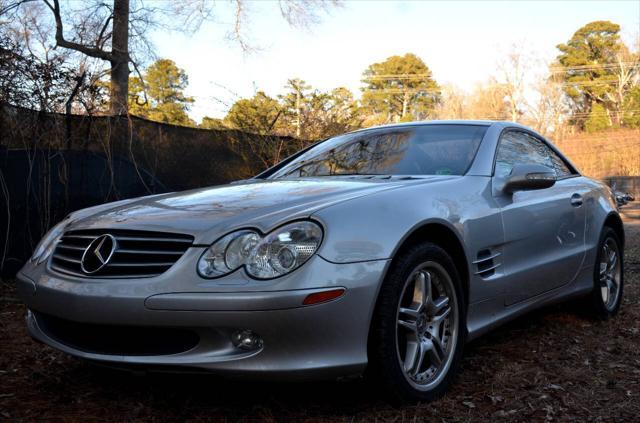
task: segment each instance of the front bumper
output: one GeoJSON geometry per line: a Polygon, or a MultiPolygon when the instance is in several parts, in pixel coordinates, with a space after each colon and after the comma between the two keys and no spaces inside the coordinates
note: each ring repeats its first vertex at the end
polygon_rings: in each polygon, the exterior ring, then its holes
{"type": "Polygon", "coordinates": [[[18,293],[31,311],[27,317],[27,325],[34,338],[62,351],[83,358],[122,365],[167,366],[175,368],[208,370],[233,375],[327,378],[352,375],[362,372],[367,362],[367,338],[378,289],[388,262],[384,260],[346,264],[333,264],[315,255],[306,265],[291,274],[273,281],[252,281],[240,272],[218,280],[204,280],[195,275],[195,269],[181,260],[166,273],[155,278],[122,280],[85,279],[59,275],[43,266],[33,267],[29,264],[18,274],[18,293]],[[70,342],[50,331],[43,321],[44,316],[98,328],[108,325],[140,330],[161,328],[184,329],[197,335],[198,341],[191,349],[177,353],[130,353],[124,349],[120,352],[114,347],[107,353],[70,342]],[[233,333],[247,329],[260,336],[263,346],[249,352],[235,347],[231,340],[233,333]],[[302,306],[302,301],[311,293],[337,287],[346,288],[345,294],[336,300],[311,306],[302,306]]]}

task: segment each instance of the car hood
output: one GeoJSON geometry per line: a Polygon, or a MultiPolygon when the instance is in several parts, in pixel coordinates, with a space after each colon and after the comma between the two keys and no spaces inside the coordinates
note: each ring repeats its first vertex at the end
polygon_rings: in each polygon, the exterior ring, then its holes
{"type": "Polygon", "coordinates": [[[339,202],[385,190],[398,188],[408,184],[434,182],[452,177],[437,176],[420,178],[347,178],[343,177],[287,180],[251,180],[223,186],[205,188],[176,193],[157,195],[107,204],[72,214],[70,229],[131,229],[190,234],[194,236],[196,244],[210,243],[225,233],[243,227],[253,227],[265,232],[286,221],[308,217],[317,210],[339,202]]]}

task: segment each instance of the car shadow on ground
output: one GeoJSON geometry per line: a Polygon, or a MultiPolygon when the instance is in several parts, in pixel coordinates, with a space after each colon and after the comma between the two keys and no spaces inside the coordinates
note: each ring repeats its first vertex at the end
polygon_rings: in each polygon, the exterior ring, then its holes
{"type": "MultiPolygon", "coordinates": [[[[76,364],[68,368],[65,378],[75,381],[76,387],[83,384],[85,392],[99,391],[128,394],[128,401],[149,406],[160,412],[163,408],[174,411],[177,407],[203,411],[209,409],[225,410],[237,415],[259,411],[269,414],[280,408],[288,413],[334,417],[367,413],[373,408],[396,408],[401,405],[390,400],[379,386],[366,378],[358,378],[339,381],[295,381],[284,382],[249,379],[233,379],[220,377],[212,374],[191,374],[150,371],[133,371],[111,368],[73,358],[76,364]]],[[[581,312],[579,306],[570,303],[546,308],[525,315],[468,344],[466,348],[462,374],[459,378],[467,382],[482,383],[481,379],[473,381],[477,362],[490,361],[492,355],[504,357],[505,353],[515,356],[521,354],[517,350],[540,337],[548,335],[547,326],[550,321],[561,321],[560,325],[572,325],[591,324],[591,320],[581,312]]],[[[463,395],[456,381],[452,390],[445,398],[463,395]]]]}

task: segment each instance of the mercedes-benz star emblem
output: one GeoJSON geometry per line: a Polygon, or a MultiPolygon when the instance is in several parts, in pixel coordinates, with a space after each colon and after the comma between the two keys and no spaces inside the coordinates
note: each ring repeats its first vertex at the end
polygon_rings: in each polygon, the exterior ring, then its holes
{"type": "Polygon", "coordinates": [[[84,273],[88,274],[92,274],[97,272],[107,265],[109,261],[112,257],[116,249],[117,245],[116,239],[112,235],[106,234],[98,237],[91,242],[85,250],[81,259],[81,268],[84,273]]]}

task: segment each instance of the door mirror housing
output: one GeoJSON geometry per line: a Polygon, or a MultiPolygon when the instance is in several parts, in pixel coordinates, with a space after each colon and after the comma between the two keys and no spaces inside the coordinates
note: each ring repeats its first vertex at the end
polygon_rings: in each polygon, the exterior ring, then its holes
{"type": "Polygon", "coordinates": [[[509,175],[507,176],[502,189],[505,192],[510,194],[517,191],[530,190],[534,190],[548,188],[554,185],[557,179],[554,171],[546,166],[535,164],[516,164],[509,175]]]}

